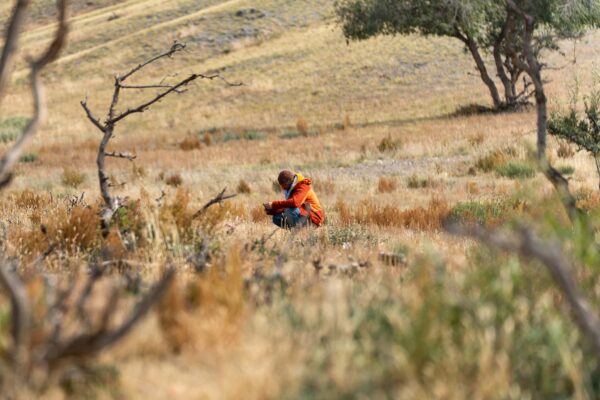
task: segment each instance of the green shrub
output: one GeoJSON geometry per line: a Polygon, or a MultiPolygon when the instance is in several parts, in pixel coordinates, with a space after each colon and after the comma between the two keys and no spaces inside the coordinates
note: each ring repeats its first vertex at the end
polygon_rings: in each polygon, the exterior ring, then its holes
{"type": "Polygon", "coordinates": [[[31,163],[37,161],[39,157],[37,153],[25,153],[19,158],[19,162],[24,163],[31,163]]]}
{"type": "Polygon", "coordinates": [[[535,176],[536,172],[535,168],[530,165],[512,161],[507,163],[496,168],[496,174],[501,177],[504,177],[512,179],[524,179],[531,178],[535,176]]]}
{"type": "Polygon", "coordinates": [[[573,175],[575,171],[575,169],[573,166],[567,165],[562,165],[564,166],[559,166],[555,169],[559,170],[557,171],[563,175],[573,175]]]}

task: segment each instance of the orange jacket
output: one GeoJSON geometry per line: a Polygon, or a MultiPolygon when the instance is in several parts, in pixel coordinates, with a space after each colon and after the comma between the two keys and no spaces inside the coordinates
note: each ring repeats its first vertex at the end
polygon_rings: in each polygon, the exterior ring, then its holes
{"type": "Polygon", "coordinates": [[[301,215],[308,216],[307,205],[310,205],[310,211],[309,218],[315,225],[320,226],[324,222],[325,216],[324,211],[316,195],[312,189],[311,180],[303,177],[299,174],[296,174],[297,182],[290,193],[288,199],[272,202],[272,208],[275,213],[280,213],[287,208],[300,208],[301,215]]]}

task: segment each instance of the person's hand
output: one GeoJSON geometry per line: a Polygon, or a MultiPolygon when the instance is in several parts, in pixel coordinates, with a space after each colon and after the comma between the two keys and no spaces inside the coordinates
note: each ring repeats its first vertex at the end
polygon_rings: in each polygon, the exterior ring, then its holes
{"type": "Polygon", "coordinates": [[[272,203],[268,202],[269,203],[263,203],[263,208],[264,206],[265,211],[269,212],[272,211],[272,203]]]}

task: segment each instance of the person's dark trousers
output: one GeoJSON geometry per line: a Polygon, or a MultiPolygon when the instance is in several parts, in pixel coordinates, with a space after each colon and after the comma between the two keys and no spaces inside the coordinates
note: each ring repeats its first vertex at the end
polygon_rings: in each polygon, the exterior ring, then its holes
{"type": "Polygon", "coordinates": [[[273,215],[273,223],[279,227],[286,229],[288,229],[307,226],[308,222],[308,216],[302,216],[299,208],[286,208],[283,213],[279,214],[273,215]]]}

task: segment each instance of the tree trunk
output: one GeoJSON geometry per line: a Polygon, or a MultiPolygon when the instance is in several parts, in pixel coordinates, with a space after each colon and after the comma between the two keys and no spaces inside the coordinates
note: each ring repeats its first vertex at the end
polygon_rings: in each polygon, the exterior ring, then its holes
{"type": "Polygon", "coordinates": [[[501,108],[502,104],[498,90],[495,83],[488,73],[487,68],[483,59],[480,54],[478,46],[475,42],[471,37],[467,36],[465,43],[475,61],[482,80],[488,88],[494,104],[495,109],[501,108]]]}
{"type": "Polygon", "coordinates": [[[103,137],[100,143],[96,162],[97,162],[99,181],[100,189],[103,200],[105,204],[101,214],[101,230],[104,237],[108,236],[110,228],[110,222],[114,213],[115,206],[112,198],[109,192],[109,179],[106,173],[105,168],[106,147],[113,134],[114,126],[109,125],[105,128],[103,137]]]}
{"type": "Polygon", "coordinates": [[[505,94],[505,102],[507,105],[511,105],[515,103],[516,99],[516,95],[515,86],[507,74],[503,63],[501,49],[502,39],[495,41],[493,49],[493,55],[497,71],[497,74],[501,81],[503,85],[505,94]]]}
{"type": "Polygon", "coordinates": [[[580,221],[580,211],[576,205],[576,201],[569,189],[569,181],[549,163],[546,157],[547,117],[548,119],[547,104],[547,99],[541,74],[542,68],[533,49],[533,37],[535,22],[533,18],[524,12],[511,0],[506,0],[510,9],[522,18],[525,28],[523,32],[523,55],[525,60],[519,59],[517,54],[512,46],[513,41],[512,30],[509,30],[507,41],[507,47],[512,56],[512,59],[515,66],[525,71],[531,79],[534,84],[537,114],[537,156],[540,167],[544,174],[555,188],[572,222],[580,221]]]}

